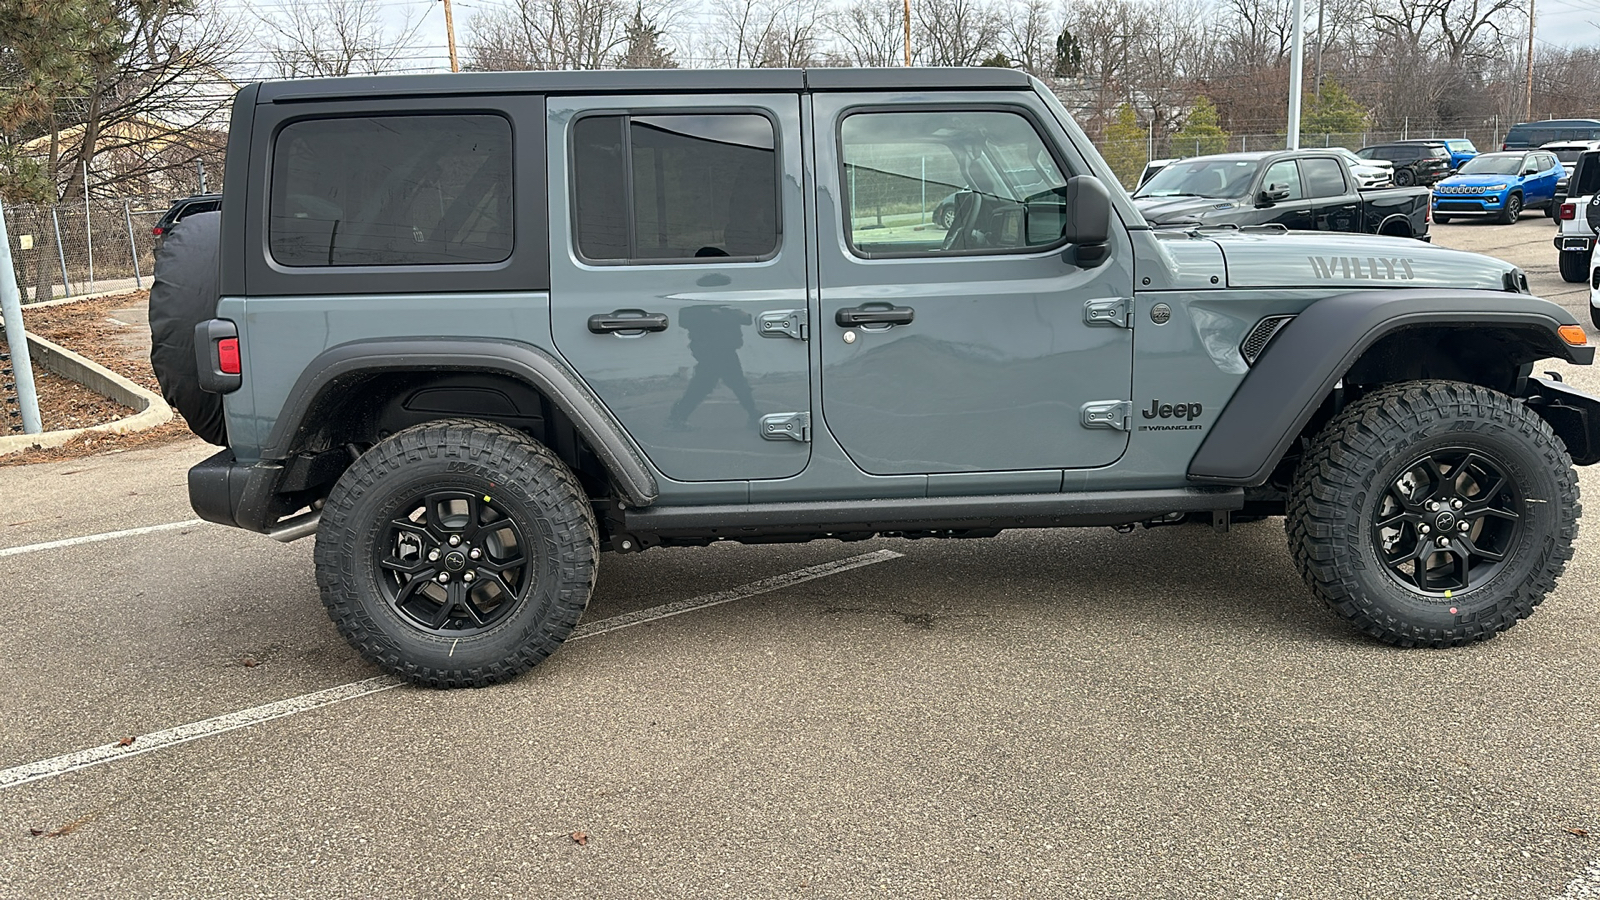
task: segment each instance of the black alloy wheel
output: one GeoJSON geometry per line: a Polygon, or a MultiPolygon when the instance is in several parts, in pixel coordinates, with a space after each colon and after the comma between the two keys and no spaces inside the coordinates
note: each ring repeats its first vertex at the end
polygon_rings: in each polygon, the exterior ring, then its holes
{"type": "Polygon", "coordinates": [[[1522,208],[1522,196],[1518,193],[1512,193],[1506,199],[1500,215],[1497,220],[1501,224],[1513,224],[1518,221],[1522,208]]]}
{"type": "Polygon", "coordinates": [[[1375,552],[1398,582],[1420,595],[1444,599],[1495,578],[1522,537],[1524,501],[1506,474],[1507,465],[1486,451],[1460,447],[1447,447],[1433,450],[1402,467],[1399,476],[1385,485],[1375,511],[1371,532],[1375,552]]]}
{"type": "Polygon", "coordinates": [[[524,600],[534,580],[534,566],[526,550],[528,541],[517,521],[491,495],[457,490],[441,490],[423,494],[399,505],[401,514],[390,520],[375,555],[376,579],[391,609],[418,630],[453,638],[477,634],[494,627],[524,600]]]}
{"type": "Polygon", "coordinates": [[[1396,168],[1393,178],[1394,182],[1397,186],[1410,186],[1415,183],[1416,177],[1410,168],[1396,168]]]}

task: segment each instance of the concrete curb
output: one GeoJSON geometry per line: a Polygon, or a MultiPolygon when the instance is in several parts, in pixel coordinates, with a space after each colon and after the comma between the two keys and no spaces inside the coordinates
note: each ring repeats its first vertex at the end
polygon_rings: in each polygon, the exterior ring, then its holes
{"type": "Polygon", "coordinates": [[[130,287],[93,293],[76,295],[44,301],[22,304],[21,308],[25,311],[66,305],[78,302],[137,292],[148,288],[130,287]]]}
{"type": "Polygon", "coordinates": [[[136,410],[135,414],[104,424],[82,428],[0,436],[0,456],[29,449],[57,447],[85,434],[101,433],[122,434],[144,430],[172,421],[173,412],[163,398],[143,388],[124,377],[67,349],[35,335],[28,334],[29,346],[34,362],[41,368],[79,383],[101,395],[136,410]]]}

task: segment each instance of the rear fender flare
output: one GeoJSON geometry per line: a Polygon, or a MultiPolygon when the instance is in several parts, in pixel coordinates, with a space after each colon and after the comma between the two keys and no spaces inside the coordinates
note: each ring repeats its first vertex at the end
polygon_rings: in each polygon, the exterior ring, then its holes
{"type": "Polygon", "coordinates": [[[1578,324],[1571,314],[1553,303],[1523,294],[1478,290],[1401,289],[1364,291],[1332,296],[1313,303],[1279,331],[1246,375],[1189,464],[1188,477],[1193,482],[1254,487],[1263,484],[1330,392],[1361,355],[1380,339],[1403,328],[1437,324],[1510,329],[1535,348],[1527,361],[1555,356],[1577,364],[1592,364],[1595,350],[1592,346],[1571,347],[1557,335],[1558,326],[1578,324]]]}
{"type": "Polygon", "coordinates": [[[491,372],[522,380],[539,391],[569,418],[606,469],[620,494],[633,506],[650,506],[658,496],[658,485],[641,452],[591,390],[564,363],[541,349],[517,342],[466,338],[446,339],[396,338],[346,343],[327,349],[310,362],[291,390],[262,450],[263,460],[282,460],[291,455],[307,418],[333,385],[350,376],[411,371],[445,372],[456,371],[491,372]]]}

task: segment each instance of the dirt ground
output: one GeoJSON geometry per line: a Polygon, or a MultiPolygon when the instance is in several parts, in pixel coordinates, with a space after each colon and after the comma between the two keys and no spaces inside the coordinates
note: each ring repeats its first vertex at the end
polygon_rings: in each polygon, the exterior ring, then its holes
{"type": "MultiPolygon", "coordinates": [[[[23,309],[24,323],[29,332],[66,347],[158,394],[161,390],[149,363],[149,336],[145,317],[148,307],[148,291],[136,291],[57,306],[23,309]]],[[[47,431],[106,423],[131,414],[131,410],[80,385],[40,369],[34,366],[42,424],[47,431]]],[[[181,417],[175,410],[173,422],[129,435],[93,434],[82,436],[58,448],[29,450],[0,457],[0,466],[76,458],[93,453],[112,452],[166,443],[190,435],[181,417]]],[[[20,425],[19,413],[8,406],[0,414],[0,433],[10,433],[11,424],[20,425]]]]}

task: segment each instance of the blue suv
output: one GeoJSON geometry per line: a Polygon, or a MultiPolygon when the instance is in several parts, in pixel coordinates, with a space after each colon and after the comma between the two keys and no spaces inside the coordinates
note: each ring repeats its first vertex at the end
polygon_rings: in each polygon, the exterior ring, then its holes
{"type": "Polygon", "coordinates": [[[1442,180],[1433,186],[1433,220],[1444,225],[1455,215],[1493,216],[1501,224],[1515,223],[1524,208],[1541,206],[1551,215],[1557,182],[1565,171],[1553,153],[1541,150],[1482,153],[1464,163],[1458,173],[1442,180]]]}

